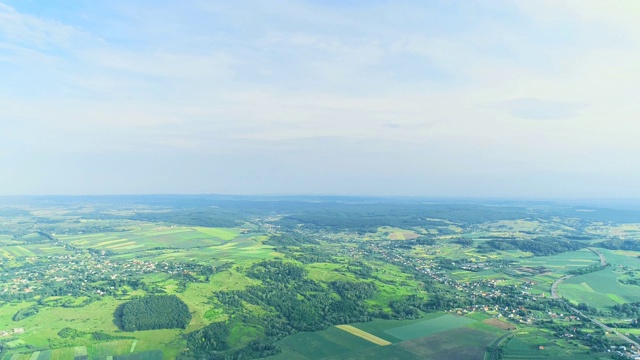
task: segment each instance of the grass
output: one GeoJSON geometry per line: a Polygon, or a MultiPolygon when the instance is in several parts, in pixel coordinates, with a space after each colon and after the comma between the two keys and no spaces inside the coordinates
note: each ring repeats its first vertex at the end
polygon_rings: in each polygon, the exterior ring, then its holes
{"type": "MultiPolygon", "coordinates": [[[[113,313],[116,307],[123,302],[110,298],[106,298],[101,301],[92,303],[80,309],[56,307],[48,307],[41,309],[38,314],[16,322],[11,320],[12,315],[20,308],[29,306],[34,303],[6,304],[0,308],[0,329],[7,329],[22,327],[26,330],[16,341],[24,342],[39,348],[46,348],[50,346],[57,348],[70,348],[86,346],[90,357],[93,352],[101,354],[116,349],[129,351],[131,344],[131,340],[120,340],[112,344],[97,344],[89,337],[73,339],[61,339],[57,334],[63,327],[68,327],[85,332],[101,331],[114,335],[121,335],[113,321],[113,313]]],[[[135,351],[146,351],[162,349],[166,359],[173,359],[185,345],[182,339],[183,330],[169,329],[160,330],[140,331],[126,335],[135,336],[138,340],[135,351]]],[[[71,359],[67,350],[56,349],[52,352],[51,359],[71,359]]]]}

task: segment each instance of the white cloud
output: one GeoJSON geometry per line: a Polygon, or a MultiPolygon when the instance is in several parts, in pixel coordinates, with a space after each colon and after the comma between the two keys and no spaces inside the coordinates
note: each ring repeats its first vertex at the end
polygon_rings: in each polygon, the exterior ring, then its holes
{"type": "MultiPolygon", "coordinates": [[[[246,174],[251,167],[260,168],[273,183],[261,185],[244,178],[243,185],[283,192],[278,182],[304,190],[295,182],[308,181],[307,189],[332,183],[323,192],[340,191],[341,179],[373,183],[365,188],[385,192],[384,184],[401,184],[414,193],[454,193],[500,195],[502,180],[524,184],[504,186],[514,193],[544,193],[544,189],[532,189],[537,180],[558,179],[556,193],[563,194],[569,179],[606,170],[612,180],[619,174],[639,177],[630,167],[640,151],[634,136],[640,129],[635,89],[640,78],[639,26],[631,3],[617,2],[603,10],[599,1],[525,1],[517,4],[479,4],[480,16],[461,15],[458,8],[442,14],[427,6],[335,5],[282,2],[257,6],[203,4],[205,11],[186,5],[169,9],[159,4],[152,17],[142,13],[133,3],[120,4],[144,19],[133,22],[128,16],[114,20],[109,30],[119,36],[103,36],[106,30],[80,27],[22,13],[0,4],[0,61],[7,65],[0,73],[1,143],[0,154],[20,156],[20,146],[36,157],[55,157],[83,164],[94,155],[108,157],[105,172],[125,153],[131,170],[135,159],[170,180],[189,181],[156,165],[180,167],[194,159],[229,168],[232,174],[246,174]],[[407,180],[401,174],[410,174],[424,181],[425,190],[407,180]],[[160,14],[179,12],[168,20],[160,14]],[[268,172],[278,167],[284,175],[268,172]],[[553,35],[565,25],[567,32],[553,35]],[[295,174],[301,168],[309,173],[295,174]]],[[[23,174],[39,170],[25,158],[23,174]]],[[[245,193],[230,180],[222,185],[245,193]]],[[[581,188],[600,191],[594,182],[581,188]]]]}
{"type": "Polygon", "coordinates": [[[13,7],[0,3],[0,33],[7,39],[18,42],[39,47],[57,46],[61,46],[65,47],[71,45],[74,38],[83,34],[76,28],[59,22],[46,19],[17,12],[13,7]]]}

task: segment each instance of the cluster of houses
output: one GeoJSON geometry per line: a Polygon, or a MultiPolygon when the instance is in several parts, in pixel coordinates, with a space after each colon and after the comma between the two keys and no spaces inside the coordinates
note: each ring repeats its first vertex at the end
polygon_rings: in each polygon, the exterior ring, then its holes
{"type": "Polygon", "coordinates": [[[24,333],[25,332],[24,328],[14,328],[11,330],[0,330],[0,337],[4,337],[12,335],[24,333]]]}
{"type": "Polygon", "coordinates": [[[84,252],[70,255],[42,257],[40,263],[14,268],[9,268],[4,272],[0,274],[0,295],[27,294],[47,286],[52,283],[61,283],[85,285],[89,282],[99,279],[114,279],[121,277],[137,276],[142,274],[159,273],[175,274],[185,271],[187,265],[176,263],[135,260],[119,261],[100,256],[89,256],[84,252]]]}

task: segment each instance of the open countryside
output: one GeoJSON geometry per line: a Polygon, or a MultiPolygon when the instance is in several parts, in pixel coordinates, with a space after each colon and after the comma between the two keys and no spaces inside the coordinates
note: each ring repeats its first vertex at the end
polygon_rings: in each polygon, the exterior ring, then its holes
{"type": "Polygon", "coordinates": [[[564,207],[550,208],[484,206],[480,205],[418,204],[403,199],[393,203],[372,198],[366,206],[347,198],[338,202],[308,203],[306,199],[289,202],[277,213],[270,204],[248,198],[229,205],[203,208],[196,204],[151,212],[153,197],[136,197],[136,206],[98,197],[82,205],[68,205],[62,197],[52,209],[50,203],[3,203],[2,220],[6,226],[0,241],[0,301],[0,359],[189,359],[230,357],[288,359],[538,359],[606,359],[615,356],[635,356],[640,326],[640,248],[634,247],[640,236],[631,214],[601,211],[602,218],[591,219],[594,213],[569,211],[564,207]],[[86,208],[77,215],[65,215],[64,206],[86,208]],[[182,317],[154,316],[172,308],[167,314],[178,314],[177,307],[183,307],[182,317]],[[158,305],[157,311],[143,312],[140,302],[158,305]],[[557,298],[551,295],[555,283],[557,298]]]}

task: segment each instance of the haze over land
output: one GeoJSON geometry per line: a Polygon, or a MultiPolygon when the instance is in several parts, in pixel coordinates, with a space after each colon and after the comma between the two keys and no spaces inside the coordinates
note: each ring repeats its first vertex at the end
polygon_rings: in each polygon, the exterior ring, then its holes
{"type": "Polygon", "coordinates": [[[637,90],[640,74],[640,3],[632,1],[576,1],[406,2],[235,1],[231,3],[195,1],[161,3],[153,1],[66,2],[0,1],[0,194],[107,194],[138,193],[308,194],[539,197],[640,197],[637,90]]]}

